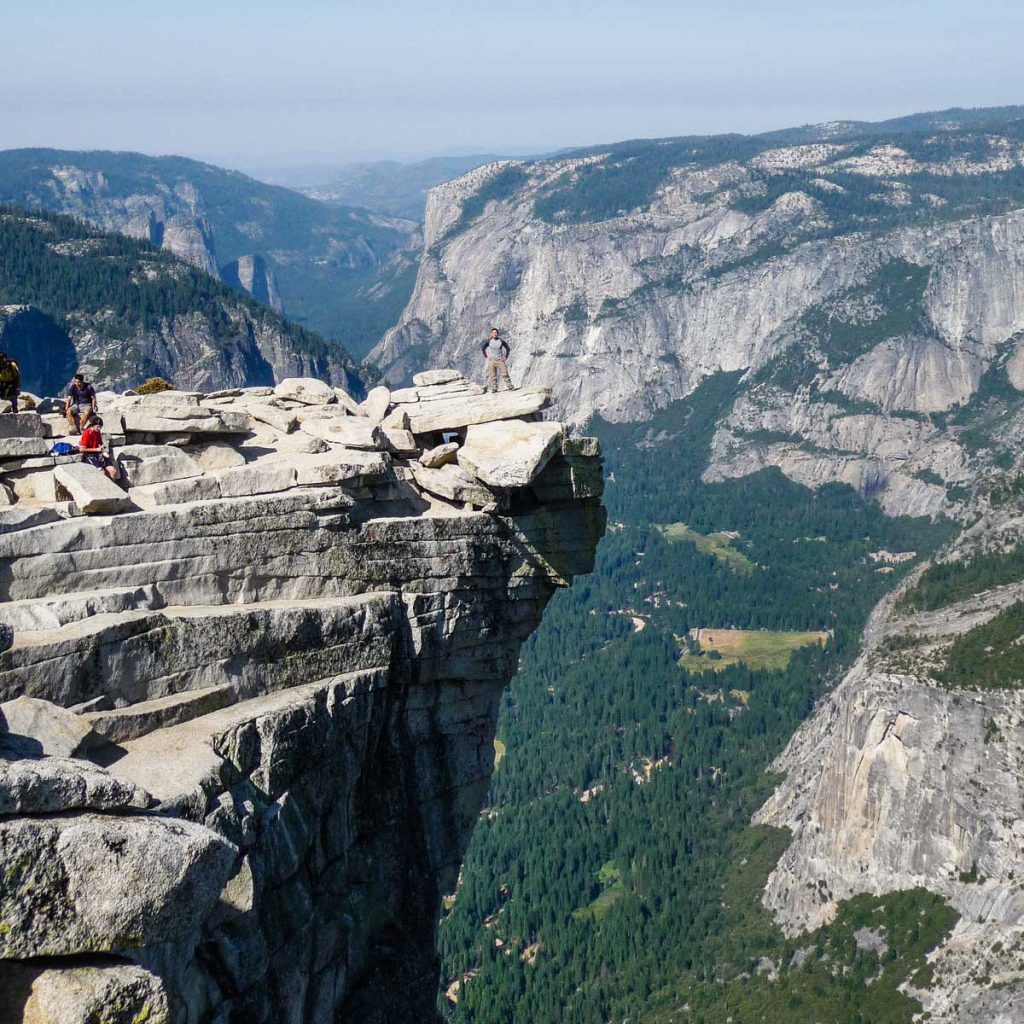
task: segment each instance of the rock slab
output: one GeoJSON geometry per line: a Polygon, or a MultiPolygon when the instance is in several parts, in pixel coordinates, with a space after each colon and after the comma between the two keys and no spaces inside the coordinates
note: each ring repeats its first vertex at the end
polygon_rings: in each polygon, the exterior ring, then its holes
{"type": "Polygon", "coordinates": [[[441,385],[463,380],[463,375],[458,371],[451,369],[434,369],[420,372],[413,375],[413,385],[421,386],[441,385]]]}
{"type": "Polygon", "coordinates": [[[517,391],[440,400],[426,403],[422,402],[401,406],[408,414],[411,431],[416,434],[455,429],[471,425],[527,416],[541,411],[551,403],[551,393],[544,389],[522,389],[517,391]]]}
{"type": "Polygon", "coordinates": [[[147,817],[110,817],[88,813],[69,817],[22,817],[0,821],[0,863],[7,867],[0,879],[0,918],[8,927],[0,931],[0,959],[110,952],[166,941],[201,921],[210,910],[234,868],[234,847],[210,831],[194,823],[147,817]],[[131,877],[133,885],[120,887],[108,884],[118,877],[131,877]],[[64,894],[61,900],[51,898],[55,891],[64,894]],[[97,880],[108,879],[107,885],[97,885],[97,880]]]}
{"type": "Polygon", "coordinates": [[[56,466],[53,471],[54,481],[65,489],[80,511],[88,515],[106,515],[120,513],[130,509],[132,502],[128,495],[102,471],[88,464],[80,462],[56,466]]]}
{"type": "Polygon", "coordinates": [[[471,425],[467,428],[465,444],[458,450],[458,463],[490,487],[510,488],[525,487],[531,485],[555,452],[560,450],[564,429],[560,423],[531,423],[516,419],[471,425]]]}
{"type": "Polygon", "coordinates": [[[203,472],[195,461],[179,448],[165,445],[128,445],[118,450],[117,463],[129,486],[147,485],[198,476],[203,472]]]}
{"type": "Polygon", "coordinates": [[[331,386],[316,378],[286,378],[278,383],[273,390],[276,397],[308,405],[323,405],[332,404],[338,400],[334,390],[331,386]]]}

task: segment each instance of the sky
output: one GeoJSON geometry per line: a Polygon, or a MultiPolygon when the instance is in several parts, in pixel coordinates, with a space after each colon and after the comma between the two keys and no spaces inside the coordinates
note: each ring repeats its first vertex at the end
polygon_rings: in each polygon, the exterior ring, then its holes
{"type": "Polygon", "coordinates": [[[1024,102],[1024,63],[1019,56],[1024,4],[987,0],[867,0],[839,5],[829,0],[704,0],[466,2],[459,0],[334,0],[0,0],[0,25],[5,38],[0,63],[0,147],[114,148],[195,156],[231,166],[269,166],[488,152],[515,156],[631,138],[760,130],[845,118],[873,120],[923,110],[1024,102]]]}

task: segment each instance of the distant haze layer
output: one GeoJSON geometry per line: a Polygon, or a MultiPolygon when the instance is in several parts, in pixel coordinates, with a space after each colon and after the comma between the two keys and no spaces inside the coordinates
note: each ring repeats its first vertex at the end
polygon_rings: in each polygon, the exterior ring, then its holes
{"type": "Polygon", "coordinates": [[[524,153],[624,138],[764,129],[834,117],[875,119],[907,110],[1009,103],[1024,94],[1024,73],[1015,44],[1024,25],[1022,7],[1004,2],[862,3],[854,7],[787,0],[769,7],[731,0],[713,6],[649,0],[627,5],[605,1],[484,5],[464,2],[368,4],[310,0],[286,6],[266,0],[225,0],[215,5],[183,0],[173,5],[38,0],[30,5],[4,5],[5,38],[40,44],[7,46],[0,69],[0,130],[5,146],[130,149],[193,154],[236,166],[284,152],[332,153],[347,161],[392,157],[410,159],[452,152],[524,153]]]}

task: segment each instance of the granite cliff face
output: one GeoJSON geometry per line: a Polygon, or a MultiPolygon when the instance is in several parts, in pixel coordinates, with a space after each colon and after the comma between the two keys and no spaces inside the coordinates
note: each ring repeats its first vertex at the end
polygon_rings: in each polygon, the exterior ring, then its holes
{"type": "MultiPolygon", "coordinates": [[[[1008,676],[1002,686],[952,685],[942,675],[955,641],[990,623],[1024,598],[1024,582],[1016,581],[925,611],[909,612],[893,594],[877,608],[867,631],[865,650],[844,680],[799,730],[772,768],[786,777],[755,820],[792,831],[793,840],[770,877],[763,900],[790,934],[811,930],[833,918],[838,902],[864,892],[883,893],[922,887],[942,895],[961,916],[951,936],[930,956],[931,980],[927,988],[912,991],[934,1022],[1012,1024],[1024,1018],[1024,978],[1019,955],[1024,943],[1024,861],[1021,854],[1021,780],[1023,703],[1019,682],[1008,676]]],[[[1010,551],[1024,540],[1024,522],[1018,513],[1001,512],[982,519],[945,556],[955,562],[979,551],[1010,551]]]]}
{"type": "Polygon", "coordinates": [[[1024,132],[1019,114],[932,117],[895,125],[830,125],[761,137],[729,137],[628,143],[535,162],[490,164],[430,192],[425,227],[425,253],[414,293],[400,321],[371,355],[391,379],[404,378],[424,352],[469,372],[479,362],[479,343],[490,324],[502,325],[513,344],[512,369],[518,379],[554,387],[562,415],[582,423],[596,413],[611,421],[643,419],[719,371],[744,371],[735,408],[722,422],[708,478],[721,479],[772,465],[804,484],[847,481],[894,512],[925,514],[954,510],[968,460],[955,414],[989,395],[984,386],[997,378],[1011,392],[1020,386],[1018,336],[1024,327],[1024,218],[1016,185],[1024,165],[1024,132]]]}
{"type": "Polygon", "coordinates": [[[17,503],[0,514],[0,631],[7,649],[0,656],[0,1014],[4,1021],[301,1022],[429,1020],[439,978],[434,936],[441,896],[455,887],[459,865],[488,786],[499,697],[552,592],[589,568],[604,525],[597,445],[536,418],[550,397],[541,391],[489,397],[451,371],[440,371],[400,394],[376,388],[362,405],[315,379],[208,395],[170,393],[144,398],[100,395],[107,422],[120,420],[125,434],[111,437],[128,492],[78,461],[29,454],[45,434],[60,434],[59,416],[0,415],[10,450],[0,468],[17,503]]]}

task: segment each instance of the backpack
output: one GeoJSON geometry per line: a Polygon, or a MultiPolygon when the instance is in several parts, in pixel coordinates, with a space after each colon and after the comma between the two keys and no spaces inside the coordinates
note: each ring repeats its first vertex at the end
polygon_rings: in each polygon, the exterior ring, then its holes
{"type": "Polygon", "coordinates": [[[52,446],[49,453],[53,456],[63,456],[75,454],[78,452],[77,446],[67,442],[58,442],[52,446]]]}

